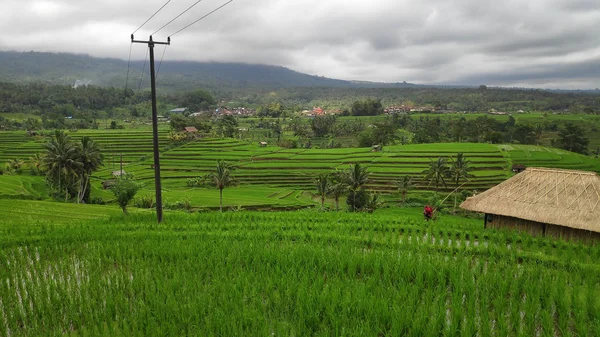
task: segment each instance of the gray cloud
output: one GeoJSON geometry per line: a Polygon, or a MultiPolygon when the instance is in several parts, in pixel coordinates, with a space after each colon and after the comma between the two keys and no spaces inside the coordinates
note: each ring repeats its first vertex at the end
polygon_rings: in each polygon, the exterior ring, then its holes
{"type": "MultiPolygon", "coordinates": [[[[512,85],[556,88],[567,87],[600,88],[598,69],[600,57],[600,0],[451,0],[366,0],[236,0],[228,7],[175,36],[166,54],[166,59],[259,63],[281,65],[303,72],[336,78],[381,81],[406,81],[418,83],[512,85]]],[[[0,17],[0,50],[19,50],[59,51],[89,54],[93,56],[127,58],[129,51],[129,34],[166,1],[164,0],[4,0],[0,17]]],[[[226,0],[203,0],[198,6],[156,35],[156,39],[162,39],[202,15],[222,4],[226,0]]],[[[191,0],[174,0],[160,13],[135,35],[144,38],[195,1],[191,0]]],[[[132,56],[136,59],[144,59],[144,46],[134,45],[132,56]]]]}

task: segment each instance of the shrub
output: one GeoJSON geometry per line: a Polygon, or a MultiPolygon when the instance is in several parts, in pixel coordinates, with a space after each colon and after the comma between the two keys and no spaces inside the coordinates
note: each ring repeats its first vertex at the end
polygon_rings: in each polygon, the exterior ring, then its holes
{"type": "Polygon", "coordinates": [[[148,209],[153,208],[155,204],[153,196],[149,195],[145,195],[134,199],[134,203],[135,207],[148,209]]]}

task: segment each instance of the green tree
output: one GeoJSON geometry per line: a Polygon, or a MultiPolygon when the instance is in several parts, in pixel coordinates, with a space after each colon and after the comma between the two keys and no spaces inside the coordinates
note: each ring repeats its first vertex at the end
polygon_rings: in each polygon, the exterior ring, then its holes
{"type": "Polygon", "coordinates": [[[80,182],[78,196],[78,202],[89,202],[90,186],[90,179],[93,172],[97,170],[102,166],[104,157],[97,144],[89,136],[84,136],[78,145],[77,149],[78,161],[81,163],[79,177],[80,182]]]}
{"type": "Polygon", "coordinates": [[[22,172],[23,161],[18,158],[14,158],[16,159],[9,159],[6,164],[6,170],[9,172],[13,172],[17,174],[21,174],[22,172]]]}
{"type": "Polygon", "coordinates": [[[135,196],[141,187],[131,176],[125,174],[118,178],[116,183],[111,188],[111,190],[115,196],[118,204],[122,209],[124,214],[128,214],[127,207],[131,200],[135,199],[135,196]]]}
{"type": "Polygon", "coordinates": [[[343,172],[337,171],[331,175],[330,180],[329,194],[334,198],[336,207],[336,211],[339,211],[339,199],[348,189],[348,188],[343,172]]]}
{"type": "Polygon", "coordinates": [[[589,139],[583,136],[584,132],[583,128],[579,126],[572,123],[566,123],[563,128],[559,130],[558,137],[558,144],[560,148],[570,151],[583,154],[588,154],[589,139]]]}
{"type": "MultiPolygon", "coordinates": [[[[452,162],[452,165],[450,169],[450,177],[455,184],[457,190],[462,179],[467,180],[474,176],[470,172],[472,168],[469,161],[464,157],[463,153],[458,153],[456,157],[452,162]]],[[[457,194],[455,190],[454,197],[454,207],[453,211],[456,212],[457,200],[457,194]]]]}
{"type": "Polygon", "coordinates": [[[324,208],[324,204],[326,196],[330,191],[330,178],[328,174],[322,173],[317,176],[317,177],[314,181],[316,188],[316,190],[320,197],[321,203],[321,208],[324,208]]]}
{"type": "Polygon", "coordinates": [[[32,175],[38,175],[42,173],[43,172],[43,168],[44,160],[43,156],[38,153],[36,153],[28,159],[27,163],[29,168],[32,175]]]}
{"type": "Polygon", "coordinates": [[[215,185],[219,190],[220,210],[222,213],[223,201],[222,203],[223,189],[232,184],[234,180],[233,176],[231,174],[231,168],[229,164],[222,160],[217,160],[216,171],[211,174],[210,177],[215,185]]]}
{"type": "Polygon", "coordinates": [[[184,94],[180,102],[181,105],[187,107],[190,111],[194,112],[198,111],[207,110],[212,106],[216,104],[214,97],[209,93],[203,90],[196,90],[184,94]]]}
{"type": "Polygon", "coordinates": [[[218,121],[218,128],[219,132],[222,137],[234,137],[234,136],[237,131],[238,123],[234,116],[229,115],[221,117],[218,121]]]}
{"type": "Polygon", "coordinates": [[[70,195],[76,193],[77,188],[75,183],[79,177],[78,173],[82,164],[79,160],[78,151],[77,147],[70,141],[70,137],[62,131],[57,130],[49,142],[45,143],[46,155],[44,158],[44,165],[46,169],[46,180],[50,187],[52,189],[59,193],[64,193],[65,201],[68,201],[70,195]]]}
{"type": "Polygon", "coordinates": [[[413,178],[410,176],[404,175],[406,176],[401,176],[400,179],[395,182],[395,184],[398,190],[398,194],[400,195],[402,204],[403,205],[405,204],[406,196],[408,192],[413,186],[413,178]]]}
{"type": "Polygon", "coordinates": [[[463,153],[458,153],[456,157],[452,162],[452,166],[450,168],[449,175],[452,180],[455,184],[456,188],[458,188],[460,181],[464,179],[469,180],[467,179],[474,176],[469,172],[473,169],[470,165],[470,161],[465,158],[463,153]]]}
{"type": "Polygon", "coordinates": [[[365,210],[370,213],[373,213],[375,210],[385,206],[385,202],[383,200],[380,193],[374,192],[367,194],[367,197],[366,202],[363,208],[365,210]]]}
{"type": "Polygon", "coordinates": [[[426,174],[425,179],[430,181],[430,184],[435,182],[435,190],[437,193],[440,182],[446,187],[446,181],[445,179],[450,177],[450,169],[447,165],[447,159],[440,157],[434,161],[430,161],[428,169],[424,170],[425,171],[421,172],[426,174]]]}
{"type": "Polygon", "coordinates": [[[346,180],[348,187],[350,193],[347,198],[347,203],[350,207],[351,210],[355,212],[363,207],[366,201],[366,192],[364,192],[363,186],[367,183],[369,178],[369,174],[366,168],[361,166],[359,162],[351,165],[346,172],[346,180]]]}
{"type": "Polygon", "coordinates": [[[330,133],[335,123],[336,119],[335,115],[326,115],[324,116],[316,116],[311,122],[311,128],[316,138],[317,137],[323,137],[330,133]]]}

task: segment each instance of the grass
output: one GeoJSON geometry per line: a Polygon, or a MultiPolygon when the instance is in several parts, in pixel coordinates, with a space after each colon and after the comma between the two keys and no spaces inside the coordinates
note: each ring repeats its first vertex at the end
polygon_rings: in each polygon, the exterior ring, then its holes
{"type": "Polygon", "coordinates": [[[424,223],[416,209],[379,211],[373,215],[317,212],[271,213],[244,212],[189,214],[167,212],[164,225],[156,225],[152,214],[138,214],[94,220],[74,220],[64,224],[36,223],[22,217],[21,222],[1,223],[0,229],[0,334],[15,336],[80,336],[93,335],[132,336],[195,335],[206,336],[306,336],[310,335],[411,336],[531,336],[536,335],[595,336],[600,330],[600,248],[501,231],[484,231],[481,222],[446,216],[435,222],[424,223]]]}

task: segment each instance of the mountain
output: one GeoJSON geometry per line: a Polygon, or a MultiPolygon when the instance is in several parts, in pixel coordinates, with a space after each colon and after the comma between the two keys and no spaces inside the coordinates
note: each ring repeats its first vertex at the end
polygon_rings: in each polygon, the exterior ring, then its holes
{"type": "MultiPolygon", "coordinates": [[[[304,74],[284,67],[254,64],[180,61],[156,61],[158,84],[161,88],[175,90],[203,87],[216,89],[221,88],[236,88],[255,87],[266,88],[299,87],[380,88],[402,88],[419,87],[409,83],[383,83],[359,81],[347,81],[304,74]]],[[[101,86],[124,87],[128,70],[128,62],[120,59],[96,58],[86,55],[62,53],[14,52],[0,52],[0,81],[11,82],[43,82],[53,84],[75,85],[81,83],[101,86]]],[[[129,68],[128,88],[140,88],[140,77],[145,68],[141,83],[142,88],[149,87],[149,62],[141,61],[131,61],[129,68]]]]}

